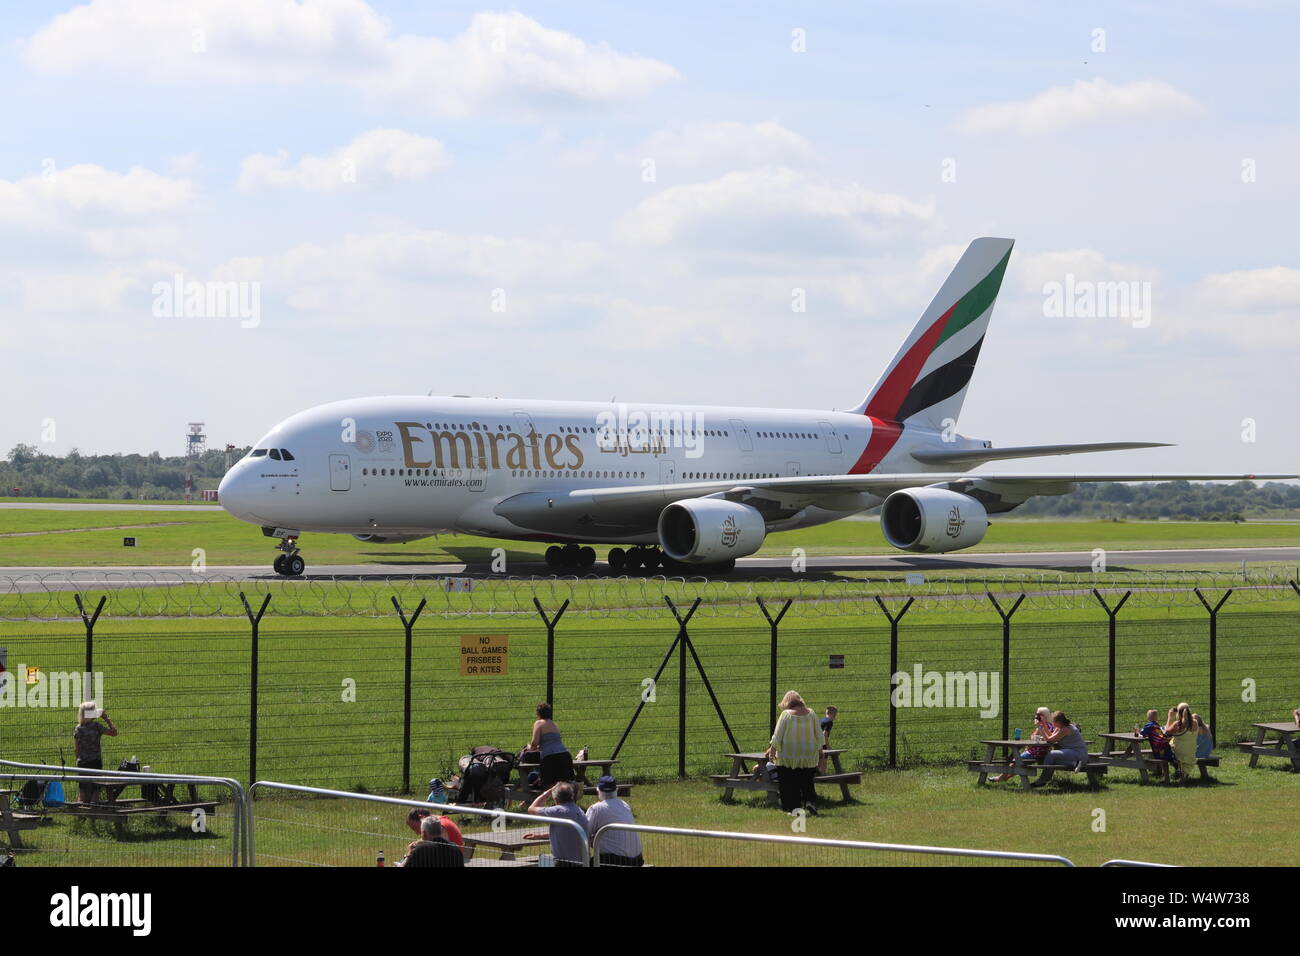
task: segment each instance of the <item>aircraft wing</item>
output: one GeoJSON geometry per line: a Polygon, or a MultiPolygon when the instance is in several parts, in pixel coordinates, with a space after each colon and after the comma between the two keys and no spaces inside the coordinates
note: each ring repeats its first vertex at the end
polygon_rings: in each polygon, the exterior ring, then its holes
{"type": "Polygon", "coordinates": [[[887,495],[900,489],[936,486],[1007,503],[1006,511],[1033,496],[1066,494],[1079,482],[1126,482],[1284,480],[1300,477],[1292,474],[985,473],[957,472],[949,473],[909,473],[789,477],[765,479],[695,481],[666,484],[525,492],[505,499],[494,507],[496,513],[519,526],[546,533],[589,534],[600,537],[651,533],[656,529],[659,513],[670,502],[710,495],[748,504],[758,509],[769,523],[781,521],[810,506],[847,513],[874,507],[887,495]]]}

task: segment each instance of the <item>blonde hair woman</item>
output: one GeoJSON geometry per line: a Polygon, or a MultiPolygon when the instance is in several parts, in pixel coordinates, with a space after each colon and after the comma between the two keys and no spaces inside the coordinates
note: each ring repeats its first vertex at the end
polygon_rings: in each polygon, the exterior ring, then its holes
{"type": "MultiPolygon", "coordinates": [[[[74,749],[77,767],[87,769],[103,769],[102,757],[101,736],[117,737],[119,731],[107,714],[92,700],[80,705],[78,713],[78,723],[74,730],[74,749]],[[103,723],[98,722],[102,717],[103,723]]],[[[79,796],[83,804],[95,801],[97,790],[96,784],[79,784],[79,796]]]]}
{"type": "Polygon", "coordinates": [[[777,767],[778,790],[783,811],[793,814],[801,805],[808,813],[816,815],[814,782],[823,747],[818,718],[796,691],[791,690],[784,695],[780,703],[781,710],[766,755],[777,767]]]}
{"type": "Polygon", "coordinates": [[[1189,705],[1185,702],[1181,702],[1176,707],[1169,710],[1164,731],[1171,745],[1177,765],[1175,780],[1184,779],[1189,776],[1191,768],[1196,765],[1196,755],[1198,730],[1189,705]]]}

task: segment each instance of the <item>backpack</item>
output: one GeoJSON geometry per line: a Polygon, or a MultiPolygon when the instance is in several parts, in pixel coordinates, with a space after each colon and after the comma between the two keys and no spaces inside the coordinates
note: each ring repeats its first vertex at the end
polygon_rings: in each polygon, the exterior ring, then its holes
{"type": "Polygon", "coordinates": [[[470,753],[458,761],[462,777],[457,803],[485,803],[491,805],[504,804],[506,785],[514,765],[514,757],[493,746],[474,747],[470,753]]]}
{"type": "Polygon", "coordinates": [[[19,808],[25,810],[31,810],[39,807],[45,795],[47,786],[46,782],[35,780],[28,780],[21,788],[16,801],[19,808]]]}

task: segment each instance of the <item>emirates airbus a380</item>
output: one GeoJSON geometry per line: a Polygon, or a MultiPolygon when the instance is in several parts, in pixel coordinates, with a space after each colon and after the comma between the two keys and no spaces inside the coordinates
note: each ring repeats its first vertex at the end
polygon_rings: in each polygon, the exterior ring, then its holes
{"type": "Polygon", "coordinates": [[[1295,475],[986,473],[967,470],[995,460],[1150,447],[1163,443],[1125,442],[993,448],[991,442],[960,436],[954,431],[1012,249],[1010,239],[982,238],[972,242],[868,396],[851,411],[487,399],[464,397],[375,397],[336,402],[301,412],[277,424],[220,482],[219,501],[229,513],[279,540],[275,571],[294,577],[306,568],[297,543],[302,532],[344,533],[368,542],[406,542],[442,532],[553,543],[545,558],[553,569],[589,568],[598,560],[594,545],[611,545],[606,559],[612,571],[660,568],[722,573],[759,549],[768,533],[827,523],[882,504],[881,527],[888,544],[908,552],[941,553],[974,546],[985,536],[991,514],[1007,513],[1033,496],[1064,494],[1077,482],[1291,478],[1295,475]]]}

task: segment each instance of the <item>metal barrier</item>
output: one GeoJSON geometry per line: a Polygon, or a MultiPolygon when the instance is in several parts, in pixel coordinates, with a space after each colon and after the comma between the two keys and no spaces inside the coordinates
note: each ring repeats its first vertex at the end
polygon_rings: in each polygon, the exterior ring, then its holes
{"type": "Polygon", "coordinates": [[[587,867],[590,854],[588,837],[585,828],[571,820],[498,810],[492,810],[448,804],[434,804],[418,799],[398,798],[267,781],[257,781],[248,788],[248,798],[246,802],[246,820],[247,848],[246,865],[256,866],[254,796],[258,790],[271,790],[304,794],[311,796],[355,800],[382,805],[426,809],[444,814],[452,813],[484,818],[496,825],[498,821],[515,821],[534,827],[564,826],[572,829],[581,841],[583,858],[577,863],[587,867]]]}
{"type": "Polygon", "coordinates": [[[854,850],[898,852],[938,856],[963,857],[1001,860],[1025,863],[1037,863],[1075,867],[1074,863],[1062,856],[1018,852],[839,840],[794,836],[672,828],[631,824],[610,824],[601,828],[592,838],[594,865],[598,867],[602,841],[609,834],[617,832],[631,832],[693,838],[713,839],[793,846],[810,846],[854,850]]]}
{"type": "MultiPolygon", "coordinates": [[[[30,764],[0,759],[0,779],[16,784],[29,781],[89,783],[108,785],[119,783],[139,784],[143,783],[200,785],[224,788],[229,791],[231,799],[231,867],[247,865],[247,847],[244,825],[246,814],[244,789],[236,780],[229,778],[193,775],[149,773],[30,764]]],[[[155,808],[161,813],[169,812],[165,804],[155,808]]],[[[10,787],[15,793],[18,787],[10,787]]]]}
{"type": "Polygon", "coordinates": [[[1176,865],[1121,859],[1114,859],[1102,863],[1099,867],[1132,867],[1155,868],[1177,868],[1176,865]]]}

